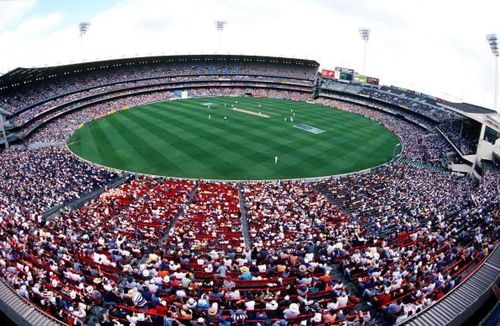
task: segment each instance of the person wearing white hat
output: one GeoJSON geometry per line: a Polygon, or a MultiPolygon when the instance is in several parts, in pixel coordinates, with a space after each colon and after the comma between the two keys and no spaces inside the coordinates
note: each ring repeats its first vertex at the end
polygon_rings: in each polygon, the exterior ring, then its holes
{"type": "Polygon", "coordinates": [[[98,290],[94,289],[94,287],[90,285],[86,287],[86,295],[93,300],[100,300],[101,298],[101,294],[98,290]]]}
{"type": "Polygon", "coordinates": [[[189,298],[186,303],[186,306],[191,309],[195,308],[197,304],[197,301],[193,298],[189,298]]]}
{"type": "Polygon", "coordinates": [[[196,321],[197,322],[191,322],[191,325],[199,326],[206,325],[208,324],[206,323],[204,318],[203,317],[199,317],[196,321]]]}
{"type": "Polygon", "coordinates": [[[113,290],[113,286],[111,282],[107,281],[109,282],[105,282],[103,285],[103,289],[106,291],[111,291],[113,290]]]}
{"type": "Polygon", "coordinates": [[[105,291],[102,296],[103,303],[105,307],[110,307],[115,306],[119,301],[120,303],[120,299],[117,294],[115,290],[114,292],[112,288],[111,290],[105,290],[105,291]]]}
{"type": "Polygon", "coordinates": [[[145,284],[145,285],[148,289],[151,294],[152,292],[153,296],[158,290],[158,286],[153,282],[150,281],[145,284]]]}
{"type": "Polygon", "coordinates": [[[297,303],[293,303],[291,304],[290,304],[289,308],[288,308],[283,311],[283,315],[285,319],[289,319],[294,318],[300,315],[300,311],[299,306],[297,303]]]}
{"type": "Polygon", "coordinates": [[[265,307],[266,310],[277,310],[278,308],[278,304],[276,300],[272,300],[271,302],[266,302],[265,307]]]}
{"type": "Polygon", "coordinates": [[[213,271],[213,266],[212,264],[208,264],[204,269],[205,272],[208,273],[212,273],[213,271]]]}
{"type": "Polygon", "coordinates": [[[208,310],[208,314],[207,319],[210,325],[211,324],[218,325],[219,323],[220,318],[223,312],[218,310],[218,304],[214,302],[208,310]]]}
{"type": "Polygon", "coordinates": [[[322,319],[322,314],[320,313],[315,313],[314,317],[312,319],[312,321],[311,319],[313,325],[317,325],[321,323],[322,319]]]}
{"type": "Polygon", "coordinates": [[[19,296],[24,297],[24,298],[29,300],[29,293],[28,293],[26,285],[23,285],[16,291],[19,296]]]}

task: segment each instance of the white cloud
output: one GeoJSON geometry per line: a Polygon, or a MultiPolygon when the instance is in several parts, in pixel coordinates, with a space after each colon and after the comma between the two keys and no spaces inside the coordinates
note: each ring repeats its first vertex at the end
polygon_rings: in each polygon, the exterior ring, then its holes
{"type": "Polygon", "coordinates": [[[0,1],[0,34],[17,22],[29,11],[35,6],[36,2],[35,0],[28,0],[24,1],[0,1]]]}
{"type": "MultiPolygon", "coordinates": [[[[255,0],[251,1],[219,0],[208,1],[202,0],[130,0],[121,2],[91,18],[91,26],[83,41],[78,37],[77,21],[54,31],[50,26],[57,26],[58,13],[40,17],[32,17],[0,34],[0,42],[11,45],[3,49],[0,71],[23,66],[78,62],[82,57],[82,45],[86,59],[103,59],[140,55],[213,53],[217,51],[217,34],[213,21],[221,19],[229,21],[222,35],[222,53],[293,56],[315,59],[326,68],[345,66],[361,71],[363,45],[358,33],[358,27],[371,27],[372,33],[367,52],[367,74],[381,78],[383,83],[409,87],[438,96],[457,99],[491,107],[493,82],[493,59],[484,36],[492,32],[500,33],[500,22],[496,16],[500,9],[500,2],[491,1],[357,0],[316,1],[296,0],[255,0]],[[45,26],[46,33],[29,34],[30,24],[45,26]]],[[[20,17],[20,13],[2,14],[20,17]]]]}
{"type": "Polygon", "coordinates": [[[60,23],[63,17],[63,13],[59,12],[55,12],[44,16],[37,16],[29,18],[22,22],[17,29],[15,33],[24,37],[30,36],[33,37],[45,33],[60,23]]]}
{"type": "Polygon", "coordinates": [[[2,60],[0,64],[0,72],[4,72],[20,66],[26,66],[43,65],[51,62],[53,53],[62,48],[61,44],[58,39],[54,43],[49,42],[54,36],[59,35],[57,31],[53,32],[53,28],[62,21],[63,13],[51,13],[46,15],[30,17],[26,19],[14,30],[8,30],[0,34],[0,44],[2,44],[2,60]]]}

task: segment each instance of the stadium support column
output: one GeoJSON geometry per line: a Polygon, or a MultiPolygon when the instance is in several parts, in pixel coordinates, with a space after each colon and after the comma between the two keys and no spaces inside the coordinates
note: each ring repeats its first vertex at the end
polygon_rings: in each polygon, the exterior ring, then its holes
{"type": "Polygon", "coordinates": [[[494,111],[495,109],[498,113],[498,104],[497,100],[498,88],[498,51],[495,57],[495,67],[494,87],[494,111]]]}
{"type": "Polygon", "coordinates": [[[323,81],[320,74],[318,72],[316,75],[314,88],[313,93],[313,99],[315,99],[319,98],[321,90],[321,86],[323,81]]]}
{"type": "Polygon", "coordinates": [[[0,113],[0,131],[2,132],[3,140],[4,138],[5,148],[8,149],[9,147],[9,145],[5,128],[5,121],[4,117],[2,113],[0,113]]]}

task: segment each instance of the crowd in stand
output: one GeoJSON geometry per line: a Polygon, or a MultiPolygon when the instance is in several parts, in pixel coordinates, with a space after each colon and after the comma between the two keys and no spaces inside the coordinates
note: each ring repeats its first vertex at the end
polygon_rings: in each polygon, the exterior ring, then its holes
{"type": "Polygon", "coordinates": [[[244,243],[241,228],[241,221],[239,204],[238,189],[234,184],[229,185],[219,184],[201,184],[191,203],[187,206],[184,213],[176,224],[170,235],[171,237],[169,241],[173,247],[174,252],[185,250],[192,250],[201,252],[223,250],[227,247],[241,247],[244,243]]]}
{"type": "Polygon", "coordinates": [[[480,130],[476,130],[475,129],[476,133],[473,137],[470,133],[462,134],[462,129],[460,126],[460,121],[457,121],[457,123],[449,122],[440,124],[438,127],[455,146],[457,146],[460,151],[463,155],[475,154],[476,153],[479,134],[480,130]]]}
{"type": "Polygon", "coordinates": [[[247,76],[244,78],[262,78],[282,82],[295,83],[299,85],[312,86],[311,82],[314,78],[315,67],[272,64],[256,61],[231,60],[219,61],[195,61],[187,60],[160,62],[153,62],[148,59],[141,63],[98,64],[87,70],[73,70],[68,68],[66,72],[59,76],[53,76],[48,83],[43,80],[34,80],[29,84],[14,89],[8,92],[3,92],[0,96],[1,107],[6,110],[14,113],[51,98],[74,92],[99,92],[108,89],[122,88],[128,84],[133,85],[150,85],[154,81],[139,80],[157,78],[155,82],[168,81],[182,81],[191,80],[194,75],[196,80],[203,80],[205,75],[213,75],[218,76],[222,79],[231,77],[222,75],[247,76]],[[125,84],[116,84],[121,82],[125,84]]]}
{"type": "Polygon", "coordinates": [[[424,99],[419,96],[409,96],[407,92],[396,92],[394,88],[384,87],[378,88],[365,88],[359,93],[361,94],[376,98],[390,103],[405,107],[407,109],[432,118],[437,121],[440,121],[454,117],[455,114],[440,107],[436,103],[430,104],[424,99]]]}
{"type": "Polygon", "coordinates": [[[404,151],[401,156],[423,162],[433,161],[442,157],[444,153],[452,152],[453,149],[446,140],[435,131],[427,131],[433,129],[425,129],[414,124],[401,119],[396,116],[377,110],[373,110],[358,104],[354,104],[332,99],[320,99],[319,103],[338,108],[347,111],[359,114],[379,122],[400,137],[403,141],[404,151]]]}
{"type": "Polygon", "coordinates": [[[322,184],[343,205],[349,208],[353,214],[376,234],[384,234],[378,239],[370,239],[364,248],[357,249],[342,261],[341,268],[345,275],[357,283],[362,296],[380,307],[398,323],[406,319],[442,296],[459,283],[466,270],[482,259],[499,239],[500,188],[498,184],[499,172],[490,170],[479,187],[473,187],[469,179],[452,177],[442,172],[436,172],[429,168],[418,168],[396,164],[380,169],[372,174],[356,175],[322,184]]]}
{"type": "MultiPolygon", "coordinates": [[[[61,107],[46,112],[34,121],[23,128],[19,133],[24,136],[29,134],[35,126],[39,126],[53,119],[57,116],[61,116],[68,112],[78,110],[82,107],[93,106],[103,102],[109,103],[124,97],[133,97],[141,104],[153,101],[158,101],[168,99],[174,97],[174,93],[169,86],[151,86],[135,90],[131,90],[115,93],[105,94],[68,103],[61,107]],[[141,97],[147,100],[144,102],[140,101],[141,97]]],[[[264,89],[265,85],[253,84],[250,88],[245,84],[231,83],[231,85],[227,85],[216,83],[210,84],[202,84],[190,83],[188,87],[204,86],[201,88],[197,88],[190,90],[191,96],[210,96],[213,94],[227,94],[225,95],[238,94],[253,93],[257,96],[262,96],[266,94],[273,94],[278,98],[303,99],[307,98],[307,93],[299,88],[288,86],[279,87],[275,90],[264,89]],[[219,88],[224,86],[231,86],[231,88],[219,88]],[[264,87],[255,89],[252,87],[264,87]]],[[[135,100],[131,100],[133,105],[135,100]]]]}
{"type": "Polygon", "coordinates": [[[72,90],[70,94],[59,96],[54,99],[28,109],[23,111],[12,119],[16,125],[21,125],[37,117],[39,115],[54,110],[60,111],[59,106],[70,107],[73,103],[78,105],[82,103],[82,99],[89,97],[93,100],[99,99],[104,95],[115,95],[138,90],[156,89],[160,86],[164,86],[170,84],[174,87],[185,85],[190,87],[198,85],[205,86],[211,86],[207,82],[213,81],[213,85],[229,82],[238,86],[237,81],[243,86],[248,86],[250,82],[252,86],[265,87],[269,85],[268,83],[279,83],[274,87],[283,87],[289,89],[295,89],[304,91],[308,91],[312,85],[310,81],[292,80],[275,77],[258,78],[253,76],[236,75],[226,76],[211,76],[198,75],[177,77],[157,78],[151,77],[152,73],[146,72],[142,79],[134,81],[117,83],[110,79],[103,80],[103,86],[96,86],[92,88],[79,91],[72,90]],[[280,86],[281,83],[286,83],[286,86],[280,86]]]}
{"type": "Polygon", "coordinates": [[[421,145],[426,155],[425,159],[430,161],[434,160],[439,159],[446,153],[453,152],[453,148],[451,146],[441,135],[436,133],[437,134],[431,134],[425,135],[421,137],[421,145]]]}
{"type": "Polygon", "coordinates": [[[438,106],[435,100],[433,100],[428,96],[414,92],[412,92],[394,87],[383,86],[363,85],[337,81],[330,79],[324,79],[322,87],[325,90],[330,90],[339,92],[356,94],[368,96],[388,103],[404,107],[409,110],[431,118],[437,121],[441,121],[455,117],[454,113],[446,110],[438,106]]]}
{"type": "Polygon", "coordinates": [[[337,202],[337,206],[307,183],[260,183],[243,185],[239,196],[237,183],[202,183],[146,178],[134,178],[77,209],[48,220],[35,220],[24,214],[5,214],[1,220],[0,264],[3,276],[21,295],[58,318],[84,324],[92,318],[91,307],[105,307],[100,321],[105,324],[129,323],[150,324],[191,324],[294,323],[302,320],[307,324],[374,324],[386,320],[400,322],[438,299],[455,286],[467,272],[489,252],[499,235],[498,172],[489,171],[480,187],[475,189],[466,179],[455,178],[428,168],[408,166],[398,163],[372,173],[327,181],[318,186],[337,202]],[[245,240],[241,219],[240,198],[246,207],[249,238],[245,240]],[[361,308],[364,300],[379,308],[378,316],[361,308]],[[350,215],[341,210],[342,205],[352,211],[350,215]],[[441,183],[442,189],[431,189],[441,183]]]}
{"type": "Polygon", "coordinates": [[[87,163],[81,161],[66,150],[61,148],[51,147],[31,150],[23,149],[12,149],[1,152],[0,169],[0,219],[5,216],[26,216],[32,219],[38,219],[43,211],[79,197],[82,193],[88,193],[101,187],[117,177],[116,173],[105,171],[87,163]]]}
{"type": "Polygon", "coordinates": [[[414,115],[414,114],[397,109],[387,104],[377,102],[370,98],[361,98],[357,97],[347,94],[335,94],[327,91],[321,93],[321,100],[325,100],[329,99],[334,100],[338,100],[344,102],[348,102],[353,104],[357,104],[363,107],[374,109],[379,111],[384,112],[390,115],[401,117],[405,120],[420,126],[424,129],[429,130],[434,129],[435,123],[432,122],[422,117],[414,115]]]}
{"type": "MultiPolygon", "coordinates": [[[[175,94],[170,91],[160,91],[144,94],[127,96],[122,98],[110,100],[102,103],[92,105],[82,110],[76,110],[48,123],[42,127],[32,136],[28,139],[28,143],[58,143],[66,141],[76,128],[82,124],[102,116],[112,111],[119,110],[125,107],[130,107],[150,103],[162,101],[175,97],[175,94]]],[[[201,88],[189,91],[189,96],[197,97],[204,96],[222,96],[226,95],[251,93],[255,96],[266,97],[280,98],[296,100],[306,100],[308,95],[304,93],[263,89],[239,88],[226,89],[212,88],[201,88]]],[[[39,122],[47,120],[53,117],[53,115],[62,113],[57,111],[46,116],[39,122]]]]}
{"type": "MultiPolygon", "coordinates": [[[[469,179],[456,177],[432,166],[395,162],[371,172],[335,178],[314,184],[302,182],[264,182],[244,184],[217,182],[200,182],[129,176],[121,186],[105,190],[103,194],[77,208],[44,219],[43,212],[106,185],[119,175],[80,161],[63,148],[49,147],[37,149],[13,149],[1,152],[0,160],[0,275],[18,294],[52,316],[71,324],[85,324],[98,321],[103,325],[351,325],[398,324],[430,305],[452,289],[482,260],[499,240],[500,228],[500,172],[488,169],[480,185],[469,179]]],[[[354,104],[322,98],[320,103],[365,116],[382,124],[400,137],[404,145],[403,157],[425,163],[437,159],[451,149],[440,135],[395,116],[388,107],[386,113],[354,104]]],[[[123,107],[165,100],[175,95],[170,90],[116,99],[73,112],[47,124],[30,138],[31,143],[63,142],[81,124],[123,107]]],[[[291,91],[239,88],[233,89],[202,88],[190,91],[190,96],[243,94],[250,90],[256,96],[307,100],[309,94],[291,91]]],[[[3,101],[13,106],[37,103],[19,94],[3,101]]],[[[207,73],[228,71],[225,65],[213,64],[203,68],[207,73]]],[[[144,75],[144,68],[135,66],[123,81],[144,75]]],[[[81,80],[73,76],[68,83],[68,90],[79,90],[81,80]]],[[[85,82],[86,87],[104,85],[105,79],[89,80],[85,82]]],[[[242,65],[236,72],[258,71],[255,65],[242,65]]],[[[46,91],[49,96],[59,95],[61,84],[46,91]]],[[[153,75],[164,73],[165,68],[152,66],[153,75]]],[[[282,77],[297,78],[304,72],[299,71],[282,77]]],[[[192,73],[187,66],[174,73],[192,73]]],[[[121,80],[110,73],[109,80],[121,80]]],[[[275,75],[271,69],[264,74],[275,75]]]]}
{"type": "Polygon", "coordinates": [[[388,224],[396,231],[409,231],[425,219],[437,216],[444,217],[455,213],[460,210],[463,204],[470,200],[470,194],[473,187],[469,179],[455,176],[432,168],[422,169],[406,164],[395,164],[382,168],[372,173],[353,175],[333,180],[328,183],[328,188],[342,204],[350,209],[355,217],[361,218],[371,225],[374,231],[385,230],[388,224]],[[454,185],[453,189],[449,188],[450,183],[454,185]]]}
{"type": "MultiPolygon", "coordinates": [[[[336,239],[337,230],[327,227],[343,223],[347,229],[353,229],[344,214],[330,204],[323,195],[309,192],[310,186],[303,184],[290,184],[286,186],[290,193],[296,193],[301,206],[312,214],[318,229],[303,241],[299,241],[305,229],[289,230],[295,233],[297,243],[289,241],[286,251],[280,246],[254,245],[252,250],[244,244],[240,218],[238,188],[236,184],[212,183],[201,183],[194,189],[192,182],[144,178],[134,178],[119,188],[110,190],[77,210],[67,212],[51,220],[36,222],[23,216],[16,218],[8,216],[2,220],[1,264],[3,275],[18,292],[41,308],[59,318],[84,323],[89,321],[90,307],[97,305],[109,308],[102,317],[104,321],[157,323],[172,322],[209,324],[241,324],[245,322],[269,322],[309,320],[315,324],[347,320],[371,320],[370,315],[351,310],[361,301],[339,280],[331,277],[330,259],[326,249],[326,241],[336,239]],[[171,223],[172,228],[168,238],[164,238],[171,223]]],[[[308,214],[301,210],[302,224],[307,222],[308,214]]],[[[265,184],[264,196],[274,187],[265,184]]],[[[249,187],[243,191],[249,196],[254,189],[249,187]]]]}
{"type": "MultiPolygon", "coordinates": [[[[57,143],[66,141],[76,128],[85,123],[94,120],[111,112],[127,107],[156,102],[172,98],[174,94],[168,91],[163,92],[156,92],[138,95],[133,95],[107,101],[102,103],[94,104],[81,110],[76,110],[50,122],[40,128],[34,135],[29,138],[28,142],[32,144],[37,143],[57,143]]],[[[45,119],[48,119],[52,116],[48,115],[45,119]]],[[[55,114],[61,113],[57,111],[55,114]]]]}

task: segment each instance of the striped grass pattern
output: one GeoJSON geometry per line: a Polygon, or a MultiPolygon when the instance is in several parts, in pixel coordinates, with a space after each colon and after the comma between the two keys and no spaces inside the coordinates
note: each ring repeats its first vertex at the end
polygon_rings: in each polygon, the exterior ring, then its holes
{"type": "Polygon", "coordinates": [[[102,165],[123,170],[163,176],[228,180],[255,180],[305,178],[340,174],[365,169],[389,161],[398,138],[379,124],[361,116],[315,104],[277,99],[240,97],[217,97],[213,98],[198,98],[170,101],[142,106],[120,111],[93,121],[76,130],[67,142],[71,150],[83,158],[102,165]],[[293,127],[299,123],[326,131],[316,134],[293,127]],[[210,108],[204,105],[207,101],[213,103],[210,108]],[[270,118],[258,117],[259,113],[270,118]]]}

